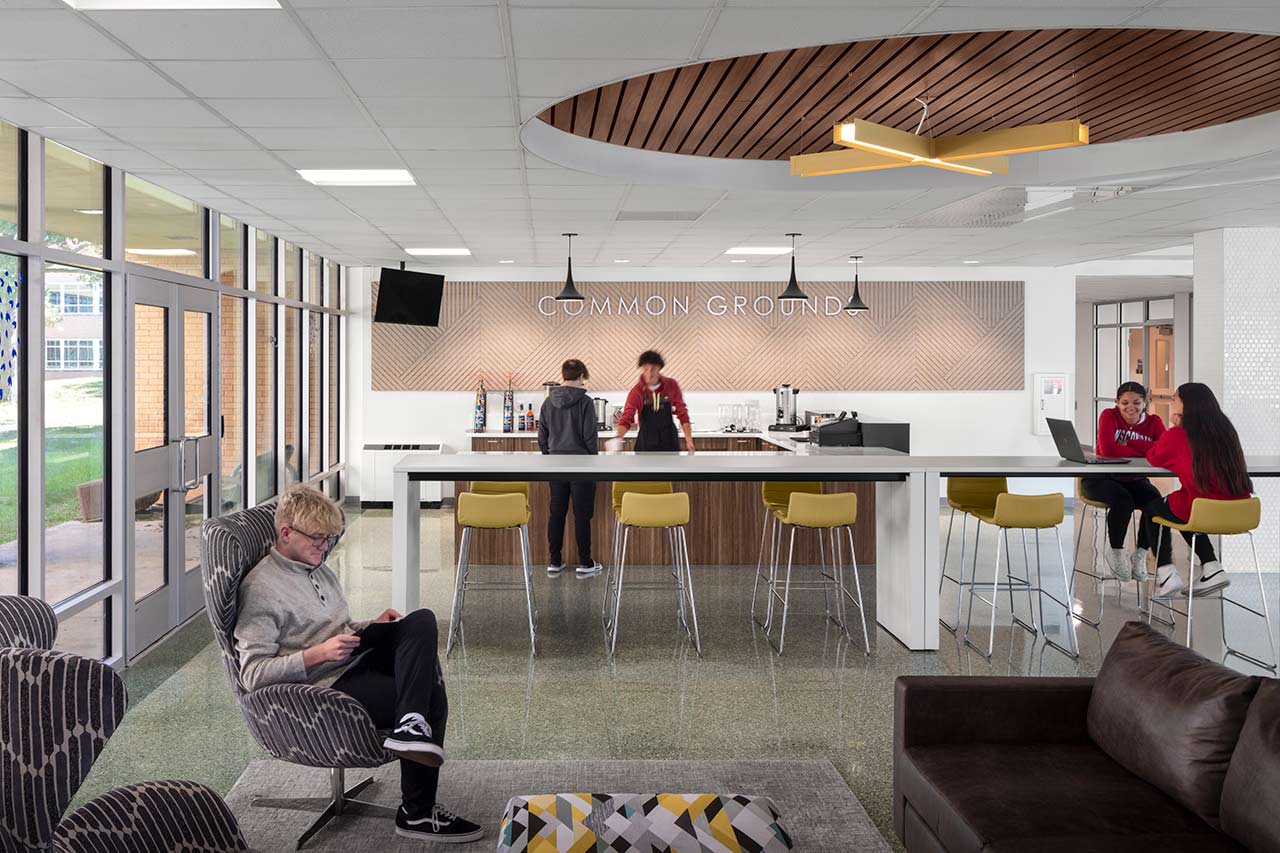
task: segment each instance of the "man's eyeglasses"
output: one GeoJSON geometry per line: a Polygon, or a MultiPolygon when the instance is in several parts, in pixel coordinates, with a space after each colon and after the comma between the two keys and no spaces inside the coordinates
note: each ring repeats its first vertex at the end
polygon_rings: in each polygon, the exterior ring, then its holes
{"type": "Polygon", "coordinates": [[[314,545],[328,549],[332,549],[336,544],[340,538],[339,534],[312,534],[290,526],[290,529],[295,533],[310,540],[314,545]]]}

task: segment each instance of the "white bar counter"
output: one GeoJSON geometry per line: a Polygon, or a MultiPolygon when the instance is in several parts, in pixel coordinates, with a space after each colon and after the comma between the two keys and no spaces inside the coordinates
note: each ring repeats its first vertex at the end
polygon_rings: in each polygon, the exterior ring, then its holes
{"type": "MultiPolygon", "coordinates": [[[[1171,477],[1171,473],[1140,460],[1124,465],[1086,465],[1053,457],[997,456],[914,456],[883,448],[825,448],[790,442],[796,450],[789,454],[746,452],[614,453],[574,456],[548,456],[530,452],[461,453],[436,455],[408,454],[394,468],[392,580],[393,607],[404,613],[419,607],[419,482],[427,481],[681,480],[686,481],[876,481],[876,617],[880,625],[911,650],[936,650],[939,646],[940,508],[940,478],[971,476],[1050,477],[1108,476],[1121,473],[1171,477]]],[[[1280,456],[1248,457],[1249,474],[1258,477],[1280,476],[1280,456]]]]}

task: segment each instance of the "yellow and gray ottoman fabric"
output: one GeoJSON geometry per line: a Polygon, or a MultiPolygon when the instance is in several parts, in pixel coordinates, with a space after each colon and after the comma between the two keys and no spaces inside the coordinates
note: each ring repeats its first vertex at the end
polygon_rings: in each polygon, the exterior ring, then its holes
{"type": "Polygon", "coordinates": [[[764,796],[666,793],[656,794],[560,794],[514,796],[507,804],[499,834],[498,853],[696,853],[773,853],[795,849],[774,802],[764,796]]]}

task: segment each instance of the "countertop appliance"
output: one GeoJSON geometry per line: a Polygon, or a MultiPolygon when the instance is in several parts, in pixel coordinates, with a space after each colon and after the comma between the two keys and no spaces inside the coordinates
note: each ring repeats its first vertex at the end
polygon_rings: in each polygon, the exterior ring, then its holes
{"type": "Polygon", "coordinates": [[[609,427],[608,414],[609,404],[605,398],[594,397],[593,400],[598,429],[605,429],[609,427]]]}
{"type": "Polygon", "coordinates": [[[834,418],[815,425],[810,429],[809,438],[811,445],[829,447],[859,447],[864,445],[862,427],[857,417],[857,412],[841,412],[834,418]]]}
{"type": "Polygon", "coordinates": [[[836,420],[837,414],[833,412],[825,412],[805,411],[804,416],[804,424],[806,428],[811,428],[826,422],[836,420]]]}
{"type": "Polygon", "coordinates": [[[796,412],[796,398],[799,392],[799,388],[793,388],[787,383],[774,388],[776,413],[776,422],[769,427],[769,431],[782,432],[794,432],[804,429],[797,423],[796,412]]]}

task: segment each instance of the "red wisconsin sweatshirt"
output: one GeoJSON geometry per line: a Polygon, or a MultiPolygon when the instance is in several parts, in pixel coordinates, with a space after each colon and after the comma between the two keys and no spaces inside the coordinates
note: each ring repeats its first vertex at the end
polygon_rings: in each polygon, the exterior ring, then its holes
{"type": "Polygon", "coordinates": [[[1110,457],[1131,457],[1142,458],[1166,431],[1165,425],[1159,416],[1145,413],[1137,424],[1127,424],[1117,407],[1113,407],[1102,412],[1099,417],[1096,451],[1099,455],[1110,457]]]}
{"type": "Polygon", "coordinates": [[[1180,489],[1168,495],[1167,499],[1170,509],[1182,520],[1189,519],[1193,500],[1198,497],[1222,500],[1246,499],[1248,495],[1227,494],[1215,483],[1197,484],[1193,471],[1192,453],[1186,433],[1179,425],[1168,429],[1147,453],[1146,458],[1151,464],[1171,470],[1179,479],[1180,489]]]}

